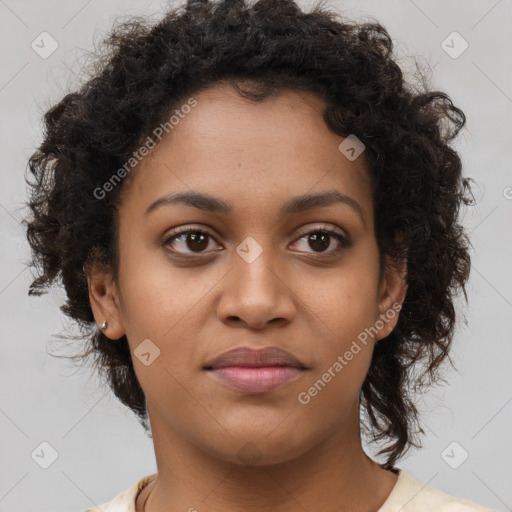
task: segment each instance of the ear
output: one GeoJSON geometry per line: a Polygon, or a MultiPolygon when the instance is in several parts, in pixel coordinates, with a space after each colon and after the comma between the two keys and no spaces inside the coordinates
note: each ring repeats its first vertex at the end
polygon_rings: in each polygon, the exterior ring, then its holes
{"type": "Polygon", "coordinates": [[[379,320],[376,321],[376,327],[383,325],[382,328],[378,328],[378,332],[375,338],[376,341],[387,337],[395,327],[398,321],[400,311],[406,295],[407,289],[407,259],[385,265],[383,270],[379,287],[379,300],[378,304],[379,320]]]}
{"type": "Polygon", "coordinates": [[[90,264],[83,267],[87,277],[90,304],[93,311],[96,324],[99,326],[105,321],[109,324],[102,331],[109,339],[116,340],[125,335],[122,319],[121,309],[117,289],[111,272],[108,266],[97,264],[90,264]]]}

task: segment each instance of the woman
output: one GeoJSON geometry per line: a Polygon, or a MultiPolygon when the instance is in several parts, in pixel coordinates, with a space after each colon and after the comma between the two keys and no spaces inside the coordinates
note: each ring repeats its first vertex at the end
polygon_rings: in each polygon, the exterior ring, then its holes
{"type": "Polygon", "coordinates": [[[319,7],[306,14],[290,0],[262,0],[250,6],[239,0],[193,1],[168,13],[156,26],[140,19],[118,26],[107,40],[90,81],[47,111],[45,140],[29,161],[33,179],[27,235],[41,272],[30,288],[37,295],[61,275],[68,299],[63,311],[83,327],[88,346],[80,357],[94,356],[95,364],[121,402],[132,409],[152,436],[158,469],[95,510],[148,512],[179,511],[406,510],[489,510],[477,504],[424,485],[395,465],[411,446],[418,446],[418,418],[411,394],[436,380],[440,364],[447,358],[455,326],[454,297],[465,289],[470,267],[467,236],[457,219],[460,206],[471,202],[459,155],[448,145],[465,123],[464,113],[442,92],[412,89],[392,57],[392,41],[379,24],[352,24],[319,7]],[[382,464],[371,459],[362,449],[361,432],[374,441],[385,441],[382,464]]]}

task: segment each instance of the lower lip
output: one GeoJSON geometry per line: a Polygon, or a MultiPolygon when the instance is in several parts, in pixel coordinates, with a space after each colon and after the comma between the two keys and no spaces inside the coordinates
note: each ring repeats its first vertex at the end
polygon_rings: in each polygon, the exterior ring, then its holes
{"type": "Polygon", "coordinates": [[[227,385],[239,391],[247,393],[263,393],[271,391],[278,388],[295,379],[303,370],[294,367],[276,366],[269,367],[258,367],[254,368],[244,367],[226,367],[213,370],[208,370],[211,374],[227,385]]]}

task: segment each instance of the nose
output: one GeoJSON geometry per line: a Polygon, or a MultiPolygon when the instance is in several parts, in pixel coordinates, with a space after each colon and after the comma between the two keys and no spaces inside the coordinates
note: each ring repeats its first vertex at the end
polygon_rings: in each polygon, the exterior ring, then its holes
{"type": "Polygon", "coordinates": [[[278,265],[271,250],[265,247],[262,252],[254,261],[248,262],[237,253],[233,254],[232,269],[222,281],[223,286],[222,293],[217,306],[217,315],[223,322],[232,326],[245,326],[252,329],[263,329],[269,324],[283,326],[291,322],[296,312],[292,287],[289,274],[284,269],[283,265],[278,265]]]}

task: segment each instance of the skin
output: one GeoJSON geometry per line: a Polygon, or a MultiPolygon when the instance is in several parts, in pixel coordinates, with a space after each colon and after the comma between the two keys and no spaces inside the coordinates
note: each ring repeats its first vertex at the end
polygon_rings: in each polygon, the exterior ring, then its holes
{"type": "Polygon", "coordinates": [[[363,155],[351,162],[337,148],[344,138],[330,131],[322,120],[323,101],[313,93],[285,91],[260,103],[242,98],[231,86],[223,83],[194,96],[198,104],[140,164],[125,181],[119,213],[120,266],[117,282],[108,271],[95,267],[89,274],[90,299],[96,322],[109,321],[105,334],[114,341],[127,335],[137,376],[147,398],[159,476],[142,491],[136,504],[137,511],[155,512],[196,510],[294,512],[298,510],[377,511],[391,493],[398,477],[370,459],[361,448],[358,395],[370,364],[374,341],[386,337],[396,325],[398,313],[392,318],[308,404],[298,403],[298,394],[309,389],[365,329],[375,325],[380,316],[405,300],[405,263],[380,275],[370,179],[363,155]],[[275,345],[292,353],[308,367],[297,379],[274,391],[256,395],[243,394],[218,382],[202,367],[225,350],[244,345],[258,347],[275,345]],[[144,216],[149,204],[167,193],[192,191],[210,194],[233,205],[233,213],[210,213],[185,204],[165,205],[144,216]],[[350,197],[360,205],[362,216],[347,204],[337,203],[281,216],[279,208],[293,196],[335,190],[350,197]],[[196,252],[188,234],[165,245],[175,228],[190,224],[211,234],[196,252]],[[306,235],[325,228],[344,234],[353,244],[344,248],[331,236],[323,249],[306,235]],[[160,355],[147,367],[132,352],[147,338],[160,349],[160,355]],[[249,264],[235,250],[248,236],[255,239],[264,252],[249,264]],[[249,462],[238,455],[249,442],[256,456],[249,462]]]}

